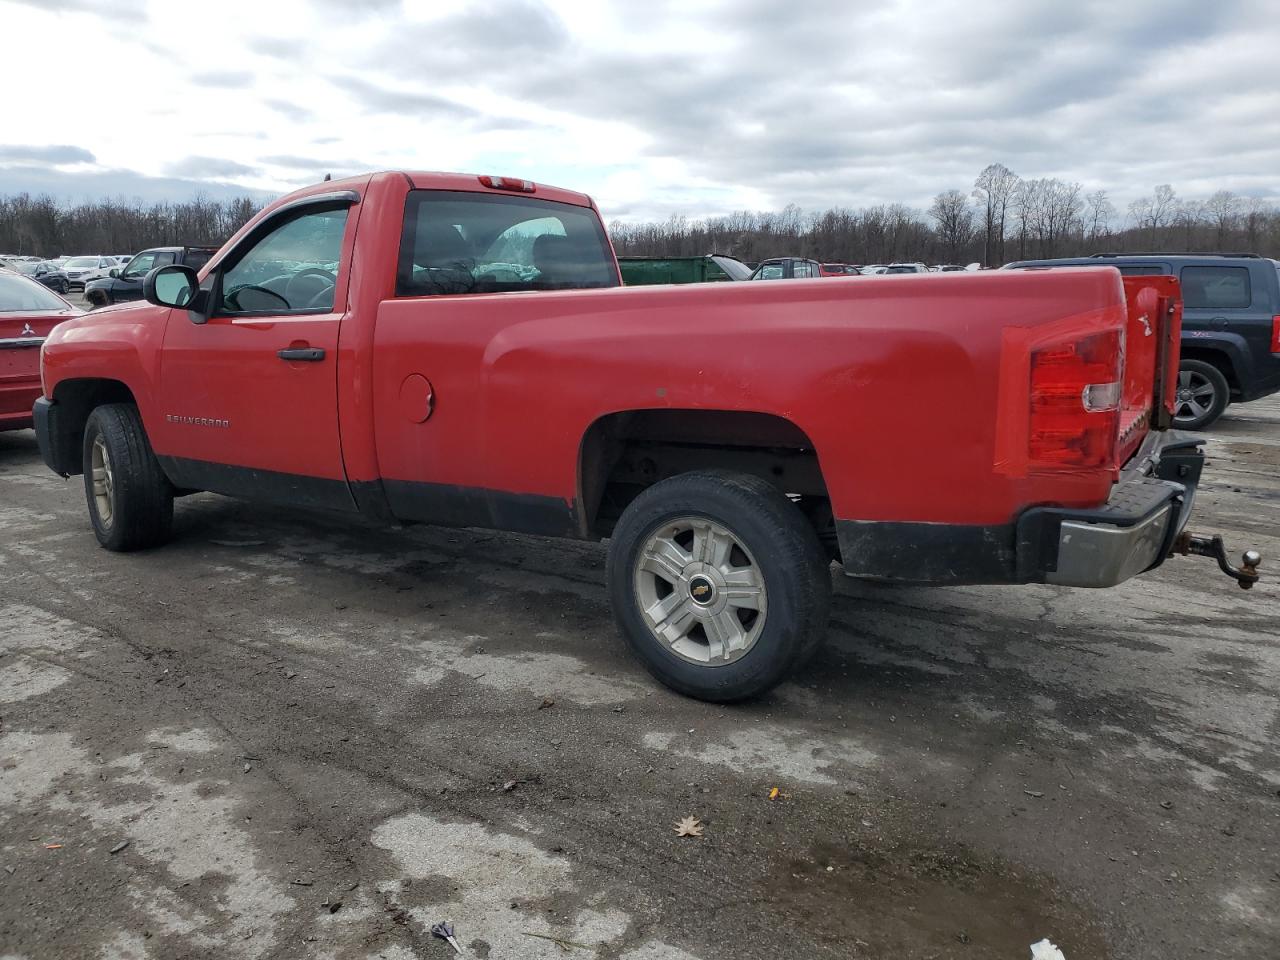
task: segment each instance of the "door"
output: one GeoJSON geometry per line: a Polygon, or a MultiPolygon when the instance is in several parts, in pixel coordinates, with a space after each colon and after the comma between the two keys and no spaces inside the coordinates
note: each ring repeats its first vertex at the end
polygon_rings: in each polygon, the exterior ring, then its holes
{"type": "Polygon", "coordinates": [[[336,381],[338,333],[346,309],[348,276],[357,216],[354,192],[304,198],[263,222],[222,259],[202,282],[209,318],[181,309],[169,312],[161,364],[161,409],[154,447],[176,485],[284,503],[354,509],[343,466],[338,429],[336,381]]]}

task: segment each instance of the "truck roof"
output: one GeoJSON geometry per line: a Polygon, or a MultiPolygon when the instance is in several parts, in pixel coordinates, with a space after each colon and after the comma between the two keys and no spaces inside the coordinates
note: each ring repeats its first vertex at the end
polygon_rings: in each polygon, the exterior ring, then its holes
{"type": "Polygon", "coordinates": [[[269,209],[306,196],[353,189],[362,189],[375,179],[387,177],[405,177],[413,189],[462,191],[501,194],[547,200],[587,207],[595,207],[589,195],[546,184],[498,175],[429,171],[392,170],[381,171],[315,183],[282,197],[270,204],[269,209]],[[523,182],[531,186],[532,190],[512,190],[489,186],[486,182],[491,179],[523,182]]]}

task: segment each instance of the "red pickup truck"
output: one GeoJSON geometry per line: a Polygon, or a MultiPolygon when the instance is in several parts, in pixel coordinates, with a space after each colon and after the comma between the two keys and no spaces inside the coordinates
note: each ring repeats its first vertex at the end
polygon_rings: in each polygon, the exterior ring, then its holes
{"type": "MultiPolygon", "coordinates": [[[[1123,278],[1112,268],[890,277],[876,283],[721,284],[624,288],[597,206],[585,195],[513,178],[394,172],[318,184],[275,202],[235,235],[198,274],[184,266],[161,266],[145,277],[145,303],[106,308],[60,324],[43,345],[43,395],[33,410],[42,454],[59,475],[83,474],[92,529],[108,550],[154,546],[169,534],[174,498],[197,490],[414,521],[609,541],[608,588],[621,632],[653,674],[680,691],[709,700],[739,700],[772,687],[818,646],[827,621],[833,559],[853,576],[940,583],[1030,583],[1107,587],[1157,566],[1175,549],[1210,549],[1183,533],[1204,459],[1195,440],[1169,433],[1181,307],[1173,278],[1123,278]]],[[[1256,578],[1256,557],[1241,570],[1219,563],[1247,586],[1256,578]]]]}

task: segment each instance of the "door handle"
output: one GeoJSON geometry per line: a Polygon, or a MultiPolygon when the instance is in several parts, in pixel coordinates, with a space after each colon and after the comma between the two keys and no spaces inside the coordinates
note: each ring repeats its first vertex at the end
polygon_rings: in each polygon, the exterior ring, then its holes
{"type": "Polygon", "coordinates": [[[320,348],[303,347],[305,348],[287,348],[277,351],[278,358],[288,361],[294,361],[317,362],[323,360],[325,356],[325,350],[320,348]]]}

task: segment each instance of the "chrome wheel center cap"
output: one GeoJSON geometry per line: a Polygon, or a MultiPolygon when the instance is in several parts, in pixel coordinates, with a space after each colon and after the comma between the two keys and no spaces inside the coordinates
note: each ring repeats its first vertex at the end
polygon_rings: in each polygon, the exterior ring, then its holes
{"type": "Polygon", "coordinates": [[[688,582],[689,594],[693,602],[703,607],[711,606],[715,603],[717,595],[715,583],[709,577],[702,575],[694,575],[688,582]]]}

